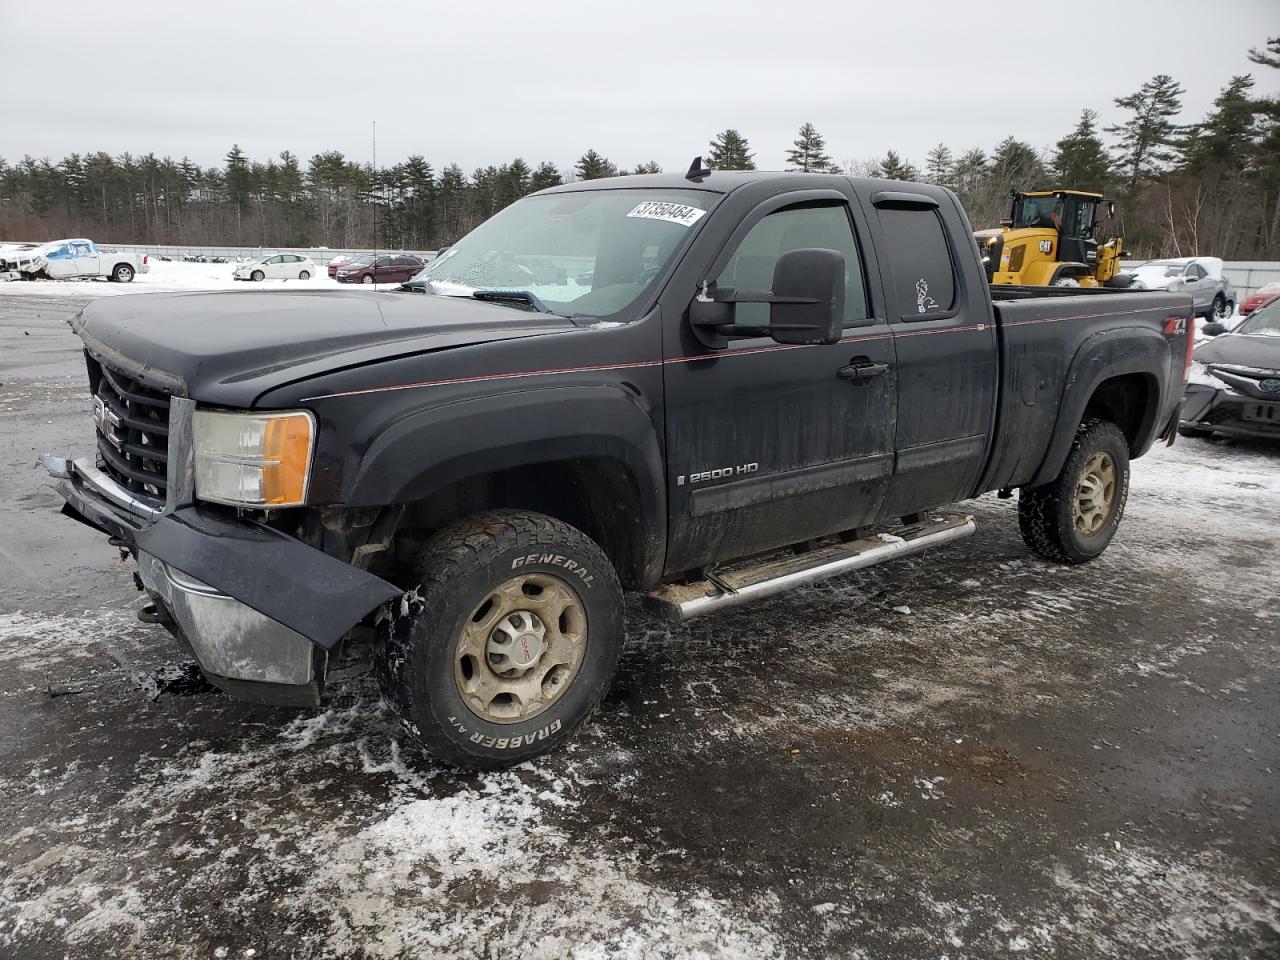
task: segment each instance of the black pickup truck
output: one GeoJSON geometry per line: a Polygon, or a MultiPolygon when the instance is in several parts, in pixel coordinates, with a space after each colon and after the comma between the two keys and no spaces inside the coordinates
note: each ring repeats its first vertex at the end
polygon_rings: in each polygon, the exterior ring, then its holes
{"type": "Polygon", "coordinates": [[[1171,294],[1003,289],[992,298],[966,216],[953,193],[935,186],[796,173],[709,173],[696,167],[687,175],[638,176],[570,184],[523,198],[441,253],[409,292],[218,293],[107,298],[88,305],[73,325],[84,344],[96,421],[97,453],[78,459],[46,458],[71,515],[105,532],[137,561],[144,619],[167,627],[215,685],[244,698],[268,703],[317,704],[334,666],[367,641],[384,695],[424,747],[450,763],[486,769],[518,762],[563,743],[606,695],[623,644],[623,588],[641,592],[654,609],[678,621],[966,536],[974,520],[936,511],[988,491],[1018,492],[1020,533],[1034,553],[1057,562],[1083,563],[1104,551],[1123,516],[1131,460],[1175,433],[1190,353],[1190,298],[1171,294]]]}

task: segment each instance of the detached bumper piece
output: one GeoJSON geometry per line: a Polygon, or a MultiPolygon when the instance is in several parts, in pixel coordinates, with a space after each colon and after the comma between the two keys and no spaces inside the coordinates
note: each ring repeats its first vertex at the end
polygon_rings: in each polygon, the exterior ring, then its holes
{"type": "Polygon", "coordinates": [[[1182,410],[1182,426],[1224,436],[1280,440],[1280,394],[1273,400],[1265,400],[1244,395],[1227,388],[1215,388],[1207,384],[1189,384],[1186,390],[1182,410]]]}
{"type": "Polygon", "coordinates": [[[90,462],[44,458],[66,503],[64,512],[128,545],[137,557],[142,585],[167,616],[157,617],[198,661],[211,682],[239,698],[261,703],[302,705],[318,703],[328,652],[366,615],[401,592],[393,585],[265,525],[201,507],[189,506],[169,512],[130,493],[90,462]]]}

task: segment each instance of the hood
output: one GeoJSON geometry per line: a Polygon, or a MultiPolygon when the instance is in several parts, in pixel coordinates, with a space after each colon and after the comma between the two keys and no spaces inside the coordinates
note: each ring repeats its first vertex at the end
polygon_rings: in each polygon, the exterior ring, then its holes
{"type": "Polygon", "coordinates": [[[1255,369],[1280,371],[1280,336],[1227,333],[1201,344],[1194,352],[1196,362],[1209,365],[1226,364],[1255,369]]]}
{"type": "Polygon", "coordinates": [[[354,291],[152,294],[102,298],[89,303],[72,324],[89,351],[106,363],[123,370],[144,383],[207,403],[247,408],[266,391],[341,368],[483,342],[544,335],[576,329],[571,320],[463,298],[354,291]]]}

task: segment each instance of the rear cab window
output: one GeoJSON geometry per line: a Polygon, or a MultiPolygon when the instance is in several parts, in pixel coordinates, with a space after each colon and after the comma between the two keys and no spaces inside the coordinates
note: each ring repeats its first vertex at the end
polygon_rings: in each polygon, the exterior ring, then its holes
{"type": "Polygon", "coordinates": [[[944,225],[936,209],[931,207],[897,206],[881,206],[876,210],[884,237],[883,252],[891,271],[893,289],[900,319],[905,321],[939,319],[952,314],[956,308],[957,287],[954,263],[944,225]]]}

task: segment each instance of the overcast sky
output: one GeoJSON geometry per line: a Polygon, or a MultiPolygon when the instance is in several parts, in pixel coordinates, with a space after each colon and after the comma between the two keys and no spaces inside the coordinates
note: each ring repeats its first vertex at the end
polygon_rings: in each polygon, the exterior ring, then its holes
{"type": "Polygon", "coordinates": [[[289,148],[304,159],[329,148],[366,161],[370,153],[370,121],[376,120],[380,166],[422,153],[438,168],[455,160],[467,170],[519,156],[567,168],[590,146],[624,167],[654,158],[667,170],[682,170],[718,130],[733,126],[748,138],[760,168],[781,169],[799,123],[813,121],[837,161],[869,158],[894,148],[919,165],[933,143],[988,149],[1009,133],[1045,148],[1069,131],[1084,106],[1111,122],[1121,115],[1111,103],[1157,73],[1170,73],[1186,87],[1184,122],[1199,119],[1230,76],[1252,71],[1263,90],[1280,91],[1280,71],[1250,65],[1245,53],[1280,31],[1280,1],[1224,0],[1217,3],[1134,0],[1121,4],[914,2],[687,0],[683,2],[477,2],[180,2],[0,0],[0,155],[12,162],[25,154],[58,158],[71,151],[150,152],[217,164],[234,141],[257,161],[289,148]]]}

